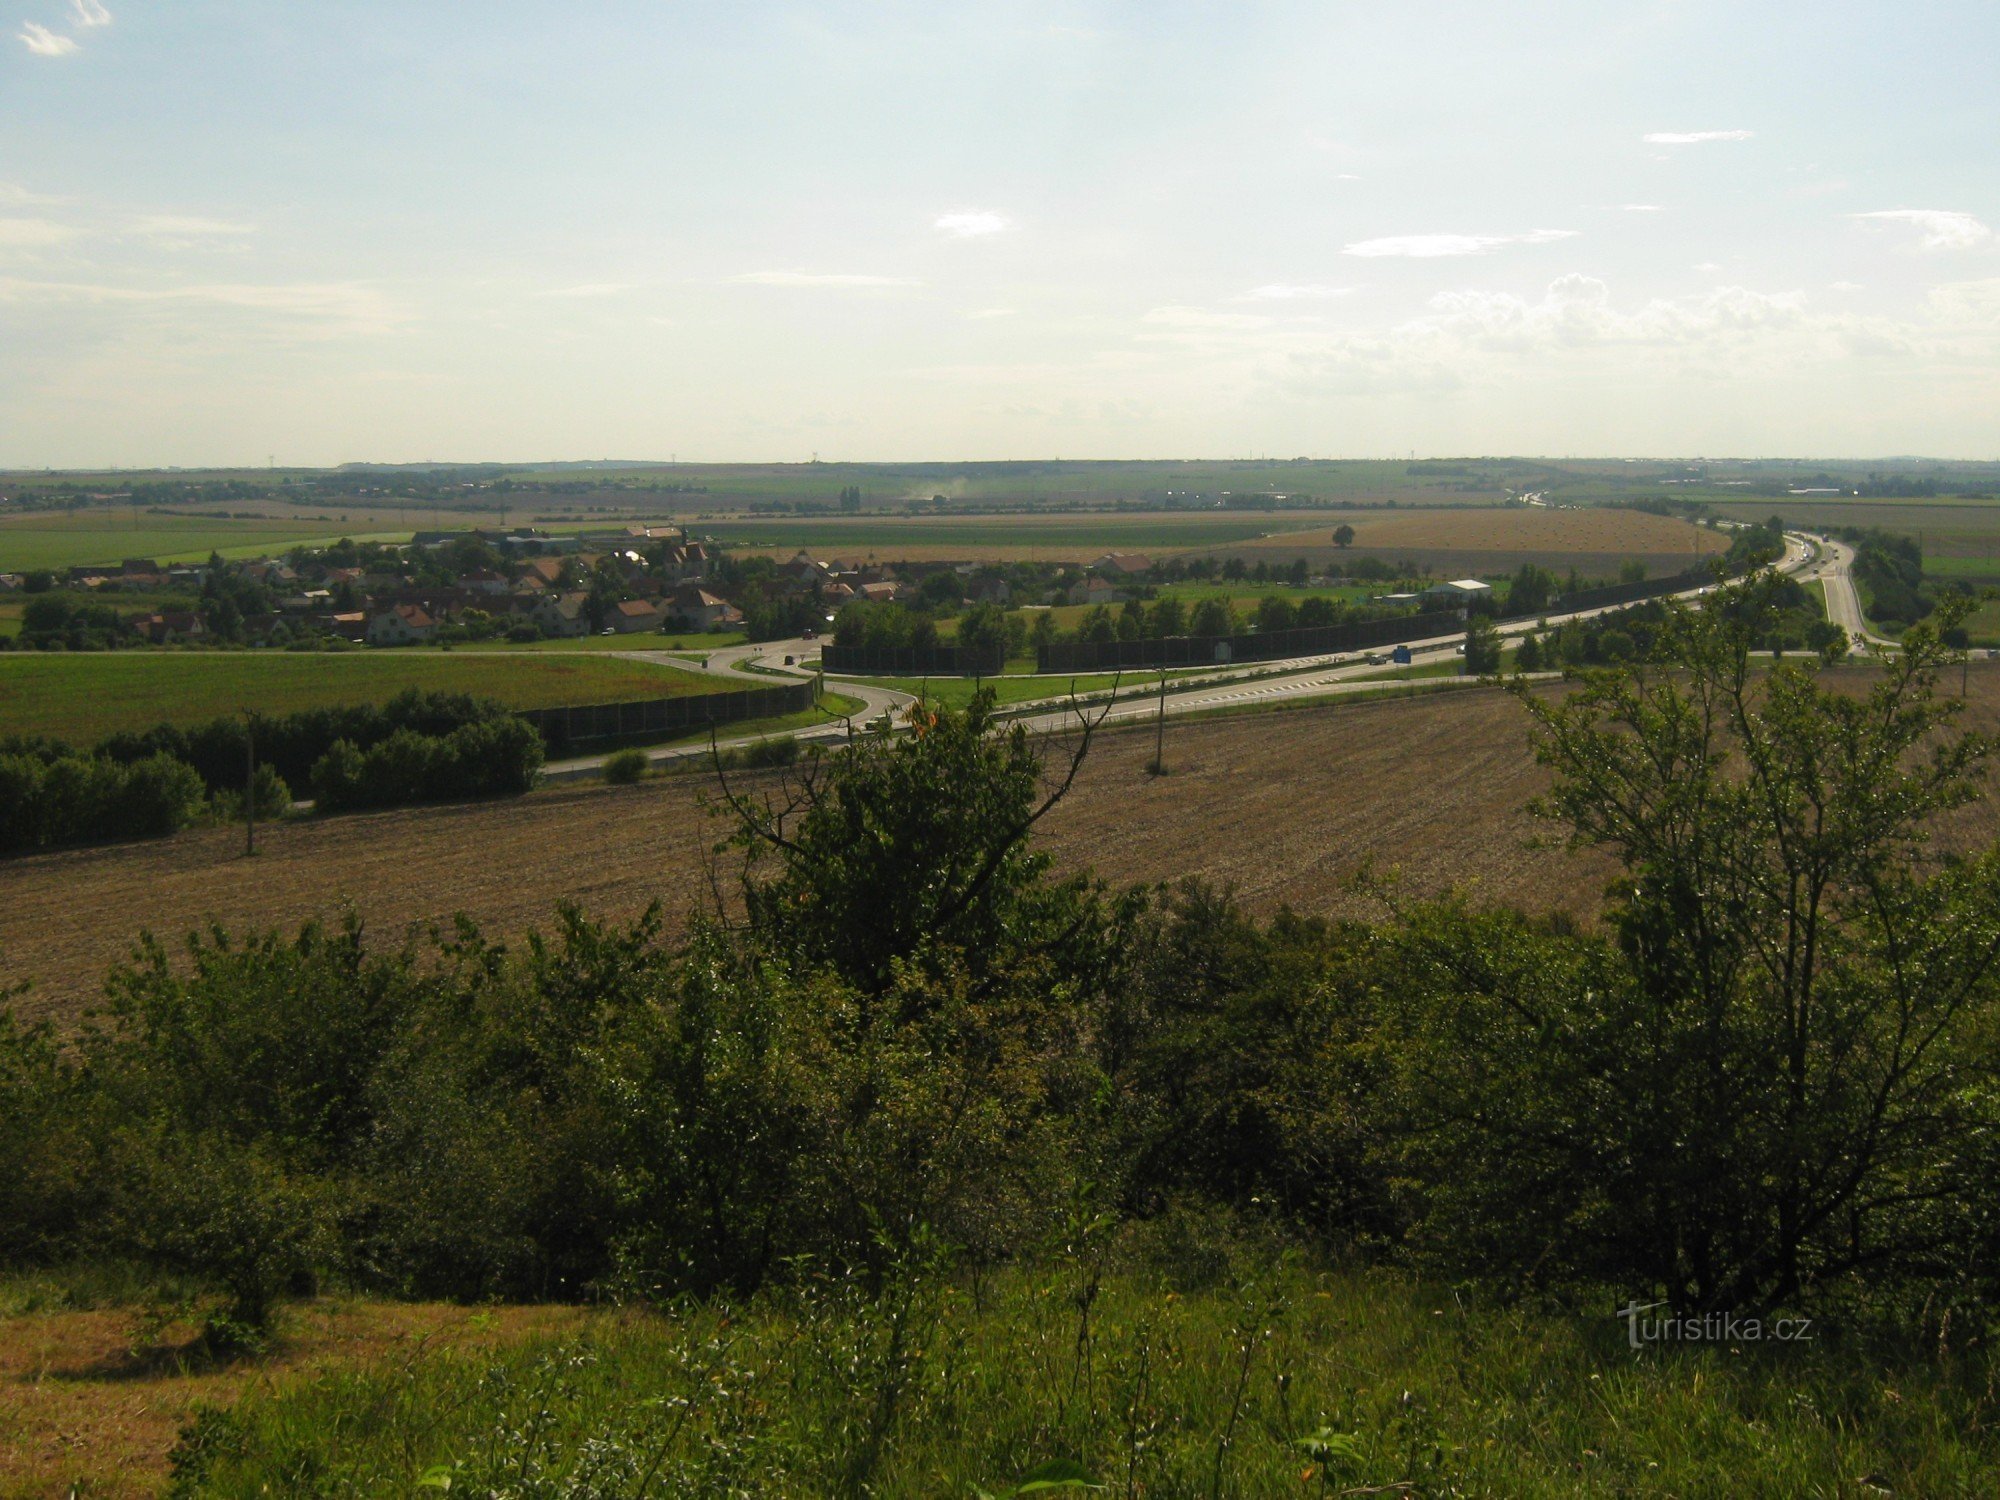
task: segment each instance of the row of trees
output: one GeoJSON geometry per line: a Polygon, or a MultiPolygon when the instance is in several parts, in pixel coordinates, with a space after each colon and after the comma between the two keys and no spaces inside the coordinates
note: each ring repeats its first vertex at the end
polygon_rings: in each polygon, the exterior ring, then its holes
{"type": "Polygon", "coordinates": [[[0,854],[16,854],[104,839],[164,836],[191,826],[208,811],[208,795],[200,778],[188,764],[166,755],[153,755],[128,764],[52,746],[26,747],[15,741],[12,749],[0,750],[0,854]]]}
{"type": "Polygon", "coordinates": [[[0,1256],[17,1263],[113,1253],[215,1279],[251,1322],[285,1289],[327,1280],[425,1297],[740,1294],[812,1264],[881,1285],[913,1257],[991,1266],[1072,1225],[1208,1202],[1259,1215],[1302,1242],[1402,1260],[1541,1299],[1659,1298],[1684,1313],[1853,1302],[1978,1314],[2000,1297],[1994,1182],[2000,1179],[2000,852],[1918,857],[1934,821],[1970,800],[1994,744],[1959,727],[1936,679],[1950,655],[1926,625],[1866,689],[1821,684],[1808,662],[1749,671],[1760,601],[1744,589],[1713,611],[1670,606],[1647,667],[1591,674],[1567,694],[1521,698],[1552,787],[1540,811],[1621,865],[1605,928],[1458,901],[1397,903],[1375,924],[1250,917],[1210,890],[1120,890],[1054,871],[1034,832],[1077,777],[1091,732],[1054,758],[979,702],[966,715],[920,707],[907,734],[799,764],[785,781],[719,789],[743,863],[741,918],[716,915],[670,943],[655,912],[623,928],[564,911],[553,934],[504,949],[464,924],[429,948],[380,949],[348,927],[150,947],[112,980],[113,1011],[67,1050],[45,1031],[0,1025],[0,1256]]]}

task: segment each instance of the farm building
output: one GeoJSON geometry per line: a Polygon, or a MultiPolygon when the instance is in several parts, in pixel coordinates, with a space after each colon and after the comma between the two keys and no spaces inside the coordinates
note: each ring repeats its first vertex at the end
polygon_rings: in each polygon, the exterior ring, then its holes
{"type": "Polygon", "coordinates": [[[1423,591],[1421,598],[1424,603],[1438,606],[1464,608],[1477,601],[1490,600],[1494,595],[1490,585],[1478,579],[1459,579],[1433,585],[1423,591]]]}

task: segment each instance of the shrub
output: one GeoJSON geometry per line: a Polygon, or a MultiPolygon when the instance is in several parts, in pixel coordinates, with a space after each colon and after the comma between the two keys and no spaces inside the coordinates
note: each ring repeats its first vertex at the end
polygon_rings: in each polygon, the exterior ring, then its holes
{"type": "Polygon", "coordinates": [[[126,766],[102,757],[61,752],[0,754],[0,853],[14,853],[95,839],[162,836],[191,826],[201,814],[207,800],[199,777],[192,768],[168,755],[152,755],[126,766]]]}
{"type": "Polygon", "coordinates": [[[636,783],[646,775],[650,766],[649,758],[643,750],[629,749],[614,753],[605,761],[602,774],[605,782],[615,785],[628,785],[636,783]]]}

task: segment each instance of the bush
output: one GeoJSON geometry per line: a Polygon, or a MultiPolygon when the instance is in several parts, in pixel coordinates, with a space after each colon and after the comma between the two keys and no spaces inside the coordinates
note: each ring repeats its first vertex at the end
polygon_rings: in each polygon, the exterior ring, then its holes
{"type": "Polygon", "coordinates": [[[0,853],[14,853],[98,839],[163,836],[191,826],[203,813],[207,800],[199,777],[189,766],[167,755],[153,755],[125,766],[105,758],[60,751],[53,754],[0,754],[0,853]]]}
{"type": "Polygon", "coordinates": [[[312,780],[319,810],[329,812],[405,805],[425,801],[517,795],[533,788],[544,760],[541,737],[526,721],[512,715],[467,724],[441,737],[403,728],[365,751],[348,741],[337,742],[313,767],[312,780]]]}
{"type": "Polygon", "coordinates": [[[605,782],[615,785],[631,785],[644,778],[650,767],[650,760],[644,751],[637,749],[627,749],[611,755],[604,763],[602,775],[605,782]]]}

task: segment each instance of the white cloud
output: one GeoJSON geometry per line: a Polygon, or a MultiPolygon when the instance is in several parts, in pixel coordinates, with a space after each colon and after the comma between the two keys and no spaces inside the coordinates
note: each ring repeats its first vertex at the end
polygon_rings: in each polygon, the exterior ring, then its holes
{"type": "Polygon", "coordinates": [[[535,294],[541,297],[555,299],[593,299],[617,296],[639,288],[639,283],[606,282],[581,284],[545,290],[535,294]]]}
{"type": "Polygon", "coordinates": [[[1621,205],[1623,211],[1629,213],[1656,213],[1665,211],[1663,206],[1655,204],[1632,203],[1621,205]]]}
{"type": "Polygon", "coordinates": [[[943,214],[933,221],[934,228],[956,238],[971,238],[1002,232],[1010,227],[1010,222],[1004,215],[989,211],[967,210],[943,214]]]}
{"type": "Polygon", "coordinates": [[[1856,292],[1864,289],[1863,284],[1850,281],[1842,280],[1830,284],[1828,289],[1839,292],[1856,292]]]}
{"type": "Polygon", "coordinates": [[[78,43],[69,36],[53,32],[47,28],[35,22],[26,22],[18,37],[33,55],[45,57],[58,57],[68,55],[78,50],[78,43]]]}
{"type": "Polygon", "coordinates": [[[111,25],[113,17],[101,0],[69,0],[74,24],[84,28],[97,28],[111,25]]]}
{"type": "Polygon", "coordinates": [[[1221,313],[1202,308],[1175,305],[1155,307],[1143,315],[1142,321],[1149,324],[1188,329],[1250,329],[1268,326],[1271,319],[1257,315],[1221,313]]]}
{"type": "Polygon", "coordinates": [[[1509,245],[1549,243],[1573,237],[1577,231],[1538,229],[1522,235],[1430,234],[1386,237],[1348,244],[1342,253],[1360,257],[1434,258],[1484,255],[1509,245]]]}
{"type": "Polygon", "coordinates": [[[132,232],[143,237],[183,241],[216,238],[235,238],[255,234],[257,226],[197,216],[165,215],[144,215],[132,221],[132,232]]]}
{"type": "Polygon", "coordinates": [[[742,273],[727,279],[732,284],[760,285],[803,288],[814,287],[854,288],[919,286],[923,283],[911,279],[876,275],[832,273],[817,273],[778,270],[742,273]]]}
{"type": "Polygon", "coordinates": [[[1542,346],[1575,347],[1605,345],[1700,345],[1797,324],[1805,312],[1803,293],[1763,294],[1739,287],[1720,287],[1694,298],[1651,300],[1625,312],[1614,306],[1607,283],[1592,277],[1571,273],[1552,282],[1541,299],[1532,301],[1514,294],[1473,290],[1442,293],[1431,300],[1432,314],[1398,330],[1405,337],[1448,340],[1490,349],[1513,350],[1542,346]]]}
{"type": "Polygon", "coordinates": [[[229,310],[269,315],[274,321],[337,333],[373,333],[386,331],[403,321],[401,312],[375,287],[361,283],[218,284],[146,288],[94,283],[35,281],[0,276],[0,303],[48,303],[97,306],[148,306],[168,308],[180,305],[209,310],[229,310]]]}
{"type": "Polygon", "coordinates": [[[1858,220],[1903,223],[1920,230],[1920,246],[1925,249],[1953,250],[1968,249],[1992,239],[1993,231],[1975,216],[1964,212],[1915,209],[1898,209],[1857,214],[1852,216],[1858,220]]]}
{"type": "Polygon", "coordinates": [[[78,232],[71,227],[48,220],[36,218],[0,218],[0,249],[30,249],[50,246],[73,238],[78,232]]]}
{"type": "Polygon", "coordinates": [[[1747,130],[1717,130],[1693,132],[1653,132],[1642,136],[1644,143],[1658,145],[1689,145],[1723,141],[1738,141],[1752,138],[1755,132],[1747,130]]]}
{"type": "Polygon", "coordinates": [[[1234,300],[1243,301],[1329,300],[1349,295],[1354,288],[1316,284],[1280,284],[1263,285],[1249,290],[1234,300]]]}
{"type": "Polygon", "coordinates": [[[995,307],[968,311],[965,315],[970,320],[991,320],[1012,317],[1017,315],[1017,309],[1005,307],[995,307]]]}
{"type": "Polygon", "coordinates": [[[63,203],[69,200],[51,196],[37,194],[17,184],[0,181],[0,204],[11,205],[50,205],[63,203]]]}

